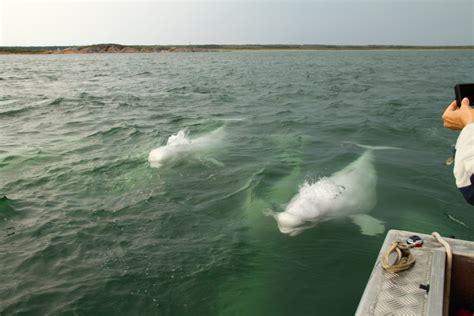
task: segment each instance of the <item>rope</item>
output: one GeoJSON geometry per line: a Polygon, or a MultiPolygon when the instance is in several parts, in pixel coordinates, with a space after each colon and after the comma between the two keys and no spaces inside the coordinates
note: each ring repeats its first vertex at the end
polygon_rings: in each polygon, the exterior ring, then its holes
{"type": "Polygon", "coordinates": [[[410,252],[410,248],[414,247],[414,245],[408,245],[399,240],[395,240],[391,245],[386,251],[382,257],[382,266],[386,271],[394,273],[400,272],[406,270],[410,268],[414,265],[415,261],[414,256],[410,252]],[[389,255],[393,252],[397,252],[397,259],[393,265],[389,261],[389,255]]]}
{"type": "Polygon", "coordinates": [[[446,273],[444,289],[444,293],[443,314],[444,316],[448,316],[449,314],[449,301],[451,285],[451,281],[452,259],[452,251],[450,245],[441,237],[439,233],[433,231],[432,235],[437,241],[445,247],[446,251],[447,260],[446,265],[446,273]]]}

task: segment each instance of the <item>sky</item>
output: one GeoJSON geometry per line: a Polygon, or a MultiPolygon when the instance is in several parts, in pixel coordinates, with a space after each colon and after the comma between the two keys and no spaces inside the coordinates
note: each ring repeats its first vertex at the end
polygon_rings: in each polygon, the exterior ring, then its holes
{"type": "Polygon", "coordinates": [[[275,44],[398,45],[474,45],[474,0],[282,0],[229,0],[207,1],[202,0],[148,1],[118,1],[106,0],[96,1],[52,0],[46,1],[0,0],[0,46],[47,46],[51,45],[66,46],[102,43],[116,43],[130,45],[246,44],[275,44]]]}

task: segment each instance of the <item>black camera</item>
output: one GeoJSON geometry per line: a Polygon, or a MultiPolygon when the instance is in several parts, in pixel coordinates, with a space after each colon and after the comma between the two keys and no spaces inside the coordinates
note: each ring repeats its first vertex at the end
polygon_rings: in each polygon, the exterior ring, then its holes
{"type": "Polygon", "coordinates": [[[469,83],[467,84],[458,84],[454,87],[457,105],[459,107],[461,107],[461,103],[463,99],[464,98],[468,98],[471,106],[474,106],[474,83],[469,83]]]}

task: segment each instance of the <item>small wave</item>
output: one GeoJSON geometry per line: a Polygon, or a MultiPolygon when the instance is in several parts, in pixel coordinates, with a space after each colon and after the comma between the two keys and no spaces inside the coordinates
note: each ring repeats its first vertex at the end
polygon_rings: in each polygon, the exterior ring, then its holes
{"type": "Polygon", "coordinates": [[[14,116],[14,115],[26,112],[34,108],[33,106],[27,106],[25,107],[19,108],[6,110],[4,111],[0,111],[0,117],[5,116],[5,117],[14,116]]]}
{"type": "Polygon", "coordinates": [[[146,72],[142,72],[135,75],[137,76],[147,76],[152,75],[152,73],[148,71],[144,71],[146,72]]]}
{"type": "Polygon", "coordinates": [[[165,118],[167,115],[163,113],[159,113],[157,114],[153,114],[149,116],[150,120],[153,120],[151,121],[155,120],[165,118]]]}
{"type": "Polygon", "coordinates": [[[94,165],[91,167],[82,171],[83,174],[89,174],[93,175],[100,174],[102,175],[107,174],[120,173],[124,170],[130,170],[135,168],[143,163],[142,159],[137,157],[132,158],[118,159],[114,161],[101,164],[97,165],[94,165]]]}
{"type": "Polygon", "coordinates": [[[85,92],[81,92],[78,97],[79,99],[93,102],[101,104],[103,104],[104,98],[101,96],[92,95],[92,94],[85,92]]]}
{"type": "Polygon", "coordinates": [[[56,98],[48,104],[48,105],[52,106],[61,104],[64,99],[65,98],[59,97],[57,98],[56,98]]]}
{"type": "Polygon", "coordinates": [[[21,159],[21,156],[17,155],[7,155],[2,158],[0,156],[0,164],[5,164],[5,165],[12,161],[16,160],[17,159],[21,159]]]}
{"type": "Polygon", "coordinates": [[[56,76],[52,75],[46,75],[45,77],[51,81],[56,81],[60,79],[56,76]]]}
{"type": "Polygon", "coordinates": [[[126,94],[128,95],[121,95],[114,97],[113,96],[112,102],[115,103],[117,108],[125,107],[138,106],[143,104],[139,103],[142,99],[138,96],[130,94],[126,94]]]}
{"type": "MultiPolygon", "coordinates": [[[[47,99],[38,101],[26,106],[18,108],[9,109],[3,110],[5,111],[0,111],[0,116],[13,116],[17,114],[23,113],[46,104],[50,106],[53,106],[61,104],[64,99],[65,98],[59,97],[53,100],[47,99]]],[[[6,101],[0,101],[0,107],[5,106],[16,103],[16,102],[20,100],[10,100],[6,101]]]]}
{"type": "Polygon", "coordinates": [[[133,106],[133,104],[126,102],[119,102],[117,106],[118,108],[131,107],[133,106]]]}
{"type": "Polygon", "coordinates": [[[201,94],[210,94],[214,91],[213,90],[208,88],[197,87],[193,89],[193,92],[201,94]]]}
{"type": "Polygon", "coordinates": [[[171,123],[177,123],[184,120],[185,118],[186,117],[179,116],[178,117],[174,117],[169,119],[168,122],[171,123]]]}
{"type": "Polygon", "coordinates": [[[135,126],[134,125],[130,126],[126,125],[128,126],[115,126],[105,130],[99,131],[97,131],[87,136],[87,137],[108,136],[115,135],[121,132],[126,132],[128,137],[133,136],[140,135],[141,133],[139,129],[135,126]]]}
{"type": "Polygon", "coordinates": [[[219,95],[218,98],[219,102],[231,102],[237,99],[233,96],[228,95],[226,94],[222,94],[224,95],[219,95]]]}
{"type": "Polygon", "coordinates": [[[14,207],[15,201],[9,198],[5,195],[4,195],[0,197],[0,216],[4,216],[9,215],[14,213],[15,211],[14,207]]]}
{"type": "Polygon", "coordinates": [[[78,97],[81,98],[87,98],[92,96],[88,93],[86,92],[81,92],[78,97]]]}
{"type": "Polygon", "coordinates": [[[0,101],[0,107],[3,106],[9,105],[18,102],[16,101],[20,101],[17,99],[13,99],[15,100],[8,100],[0,101]]]}
{"type": "Polygon", "coordinates": [[[28,80],[33,78],[30,77],[22,77],[10,76],[7,78],[14,81],[17,80],[28,80]]]}
{"type": "Polygon", "coordinates": [[[230,198],[240,193],[249,189],[258,182],[258,178],[265,172],[265,167],[258,170],[258,171],[251,175],[251,176],[244,184],[244,185],[232,192],[222,197],[221,200],[225,200],[230,198]]]}
{"type": "Polygon", "coordinates": [[[168,92],[172,92],[170,93],[177,92],[183,92],[189,89],[189,87],[185,86],[179,86],[181,87],[177,87],[171,88],[165,91],[168,92]]]}
{"type": "Polygon", "coordinates": [[[449,218],[447,219],[449,219],[454,222],[458,224],[467,228],[469,228],[469,226],[462,221],[447,213],[444,214],[449,218]]]}
{"type": "Polygon", "coordinates": [[[409,105],[408,102],[404,102],[403,100],[399,99],[393,99],[395,100],[390,100],[386,105],[390,107],[397,107],[395,108],[405,107],[409,105]]]}

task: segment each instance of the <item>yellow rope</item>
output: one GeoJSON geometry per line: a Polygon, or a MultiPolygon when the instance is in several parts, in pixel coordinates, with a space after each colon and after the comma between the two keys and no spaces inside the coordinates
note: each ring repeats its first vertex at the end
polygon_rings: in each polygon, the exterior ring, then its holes
{"type": "Polygon", "coordinates": [[[415,261],[414,256],[410,252],[410,248],[414,247],[414,245],[408,245],[403,243],[402,241],[397,240],[392,242],[391,246],[387,249],[382,257],[382,266],[386,271],[394,273],[400,272],[406,270],[410,268],[414,265],[415,261]],[[390,264],[389,259],[389,255],[393,252],[397,252],[397,259],[394,264],[390,264]]]}

